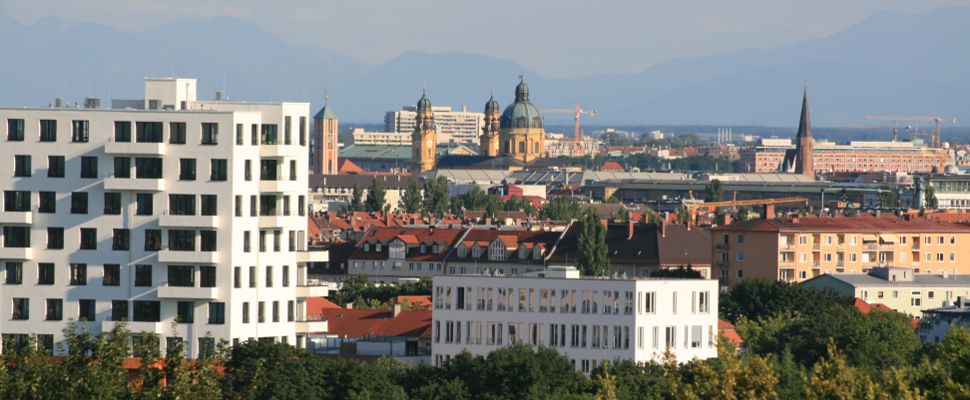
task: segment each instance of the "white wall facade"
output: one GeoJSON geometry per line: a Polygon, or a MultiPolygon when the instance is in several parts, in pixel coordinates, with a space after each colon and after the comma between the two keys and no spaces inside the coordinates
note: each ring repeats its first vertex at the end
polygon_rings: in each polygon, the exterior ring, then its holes
{"type": "Polygon", "coordinates": [[[679,362],[716,357],[718,290],[715,280],[661,279],[621,280],[567,278],[489,277],[467,276],[434,276],[432,359],[437,366],[464,350],[476,355],[484,355],[503,346],[519,343],[537,347],[541,346],[555,349],[570,359],[578,370],[587,373],[604,361],[627,360],[638,362],[659,361],[666,350],[670,350],[679,362]]]}
{"type": "Polygon", "coordinates": [[[0,158],[14,160],[16,156],[31,156],[30,176],[15,176],[13,167],[0,174],[0,191],[30,191],[28,212],[0,211],[0,236],[29,234],[29,246],[0,239],[0,266],[6,275],[0,286],[0,334],[13,335],[39,334],[56,348],[63,340],[62,330],[70,321],[81,319],[88,309],[81,308],[93,302],[93,313],[86,323],[91,332],[110,330],[123,313],[133,334],[142,331],[158,333],[163,352],[169,338],[185,340],[190,358],[198,355],[201,347],[220,340],[232,342],[261,338],[298,344],[298,329],[305,318],[300,295],[310,292],[297,286],[306,239],[308,103],[259,104],[222,102],[194,102],[194,79],[146,80],[146,101],[154,96],[186,102],[187,110],[170,110],[40,109],[0,108],[0,158]],[[138,177],[142,163],[139,159],[161,160],[161,176],[138,177]],[[142,140],[137,130],[145,123],[161,123],[160,140],[142,140]],[[260,168],[262,159],[278,161],[277,180],[262,180],[260,168]],[[56,140],[40,141],[41,120],[56,120],[56,140]],[[49,177],[49,156],[64,156],[64,177],[49,177]],[[96,229],[95,249],[80,249],[81,229],[96,229]],[[180,232],[191,237],[191,249],[176,250],[169,236],[180,232]],[[26,319],[12,319],[14,299],[29,299],[26,319]],[[72,212],[72,193],[87,193],[87,212],[72,212]],[[176,284],[169,270],[189,266],[193,279],[176,284]],[[41,192],[53,192],[57,203],[52,213],[41,209],[41,192]],[[86,121],[87,141],[73,141],[74,121],[86,121]],[[193,199],[194,205],[176,211],[170,194],[193,199]],[[81,163],[95,160],[97,172],[86,178],[80,177],[81,163]],[[130,123],[130,140],[116,137],[117,122],[130,123]],[[120,196],[119,212],[106,212],[106,196],[120,196]],[[275,125],[279,135],[275,145],[263,137],[263,130],[275,125]],[[63,229],[63,245],[49,245],[53,235],[48,228],[63,229]],[[41,280],[42,264],[53,264],[53,282],[41,280]],[[182,173],[183,160],[195,160],[194,179],[182,173]],[[146,245],[146,236],[160,232],[159,247],[146,245]],[[49,312],[48,300],[61,302],[61,313],[49,312]],[[203,129],[215,129],[214,140],[203,140],[203,129]],[[203,207],[203,196],[215,196],[214,207],[203,207]],[[225,179],[212,175],[220,166],[225,159],[225,179]],[[128,246],[115,246],[115,240],[123,243],[124,229],[129,233],[128,246]],[[116,168],[117,159],[129,159],[130,166],[116,168]],[[260,198],[276,205],[261,211],[260,198]],[[164,88],[162,84],[182,85],[190,81],[189,89],[178,87],[164,88]],[[184,140],[180,140],[176,124],[184,124],[184,140]],[[205,243],[211,246],[203,251],[203,235],[216,239],[205,243]],[[81,270],[86,271],[86,279],[72,279],[81,270]],[[112,302],[127,302],[127,312],[112,302]],[[20,124],[24,135],[10,131],[20,124]],[[249,317],[244,322],[243,307],[248,307],[249,317]],[[259,303],[263,304],[263,322],[259,317],[259,303]],[[158,314],[142,312],[158,306],[158,314]],[[184,321],[191,309],[192,323],[184,321]],[[130,177],[120,175],[126,168],[130,177]]]}

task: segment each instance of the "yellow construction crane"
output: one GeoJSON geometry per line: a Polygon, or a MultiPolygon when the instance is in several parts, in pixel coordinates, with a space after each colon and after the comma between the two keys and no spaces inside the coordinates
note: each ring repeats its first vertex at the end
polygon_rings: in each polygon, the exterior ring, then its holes
{"type": "Polygon", "coordinates": [[[933,116],[866,116],[866,120],[891,121],[893,125],[893,141],[897,140],[896,124],[897,122],[906,121],[923,121],[935,123],[935,131],[931,136],[931,147],[938,147],[942,145],[941,136],[941,123],[946,122],[956,124],[958,119],[954,118],[950,118],[933,116]]]}
{"type": "Polygon", "coordinates": [[[580,115],[587,115],[591,117],[596,116],[598,112],[596,109],[588,110],[584,110],[580,107],[580,103],[577,101],[575,109],[541,109],[541,113],[560,114],[574,114],[574,141],[579,142],[581,138],[580,129],[580,115]]]}

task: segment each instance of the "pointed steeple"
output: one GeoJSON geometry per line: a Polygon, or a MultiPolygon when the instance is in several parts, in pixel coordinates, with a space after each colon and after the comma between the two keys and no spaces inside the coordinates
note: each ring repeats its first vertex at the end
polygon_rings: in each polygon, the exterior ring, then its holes
{"type": "Polygon", "coordinates": [[[806,82],[803,92],[803,100],[802,105],[799,125],[798,129],[797,138],[805,137],[810,138],[812,137],[809,108],[808,104],[807,91],[807,84],[806,82]]]}
{"type": "Polygon", "coordinates": [[[796,153],[794,161],[795,163],[795,173],[811,177],[815,176],[813,151],[814,143],[812,136],[807,95],[807,83],[804,89],[801,113],[798,130],[796,138],[796,153]]]}

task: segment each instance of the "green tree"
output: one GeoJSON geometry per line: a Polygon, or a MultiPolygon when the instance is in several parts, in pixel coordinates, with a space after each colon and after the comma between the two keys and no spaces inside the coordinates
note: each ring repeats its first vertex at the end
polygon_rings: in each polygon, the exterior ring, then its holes
{"type": "Polygon", "coordinates": [[[59,389],[78,398],[122,398],[127,395],[127,372],[123,366],[123,362],[129,355],[128,341],[131,335],[124,323],[118,323],[109,331],[94,335],[82,328],[88,324],[72,321],[63,331],[67,354],[57,368],[67,377],[59,389]]]}
{"type": "Polygon", "coordinates": [[[849,364],[845,356],[839,352],[835,345],[828,345],[828,356],[813,366],[811,382],[806,387],[804,398],[812,400],[856,400],[877,399],[877,395],[881,390],[878,384],[867,374],[849,364]]]}
{"type": "Polygon", "coordinates": [[[937,198],[935,194],[935,189],[933,185],[927,184],[924,193],[924,208],[934,210],[938,208],[938,202],[937,198]]]}
{"type": "Polygon", "coordinates": [[[375,212],[385,211],[385,198],[386,190],[382,181],[382,180],[375,177],[366,197],[365,203],[366,211],[375,212]]]}
{"type": "Polygon", "coordinates": [[[448,213],[450,198],[449,182],[446,177],[440,176],[435,179],[430,180],[425,183],[424,194],[424,211],[433,215],[437,218],[441,218],[448,213]]]}
{"type": "Polygon", "coordinates": [[[704,202],[712,202],[721,201],[723,196],[723,186],[720,180],[716,179],[712,179],[705,187],[705,193],[704,202]]]}
{"type": "Polygon", "coordinates": [[[305,398],[326,399],[351,397],[332,397],[334,386],[348,383],[337,380],[329,381],[322,365],[322,360],[306,351],[285,344],[254,340],[250,340],[233,347],[226,361],[221,391],[225,398],[250,400],[263,399],[288,399],[305,398]]]}
{"type": "Polygon", "coordinates": [[[363,189],[358,186],[359,185],[354,184],[352,191],[352,198],[351,202],[345,209],[352,211],[364,211],[363,194],[363,189]]]}
{"type": "Polygon", "coordinates": [[[649,273],[651,277],[680,278],[701,279],[703,275],[698,271],[693,269],[691,265],[684,266],[682,265],[675,268],[661,268],[649,273]]]}
{"type": "Polygon", "coordinates": [[[884,186],[880,188],[880,193],[879,202],[880,208],[896,208],[900,207],[900,201],[899,194],[892,188],[888,186],[884,186]]]}
{"type": "Polygon", "coordinates": [[[580,225],[580,231],[577,239],[578,253],[578,268],[583,275],[590,276],[604,276],[608,273],[609,267],[608,248],[606,242],[606,230],[594,209],[590,208],[584,212],[580,225]]]}
{"type": "Polygon", "coordinates": [[[601,371],[597,376],[595,380],[596,392],[594,396],[594,400],[617,400],[616,385],[616,379],[609,373],[609,362],[604,362],[601,371]]]}
{"type": "Polygon", "coordinates": [[[418,183],[417,179],[410,179],[407,184],[398,206],[400,210],[406,213],[418,213],[422,211],[422,204],[421,189],[418,183]]]}
{"type": "Polygon", "coordinates": [[[582,213],[582,208],[578,202],[573,198],[564,196],[550,198],[542,208],[540,213],[542,218],[550,220],[566,221],[580,217],[582,213]]]}

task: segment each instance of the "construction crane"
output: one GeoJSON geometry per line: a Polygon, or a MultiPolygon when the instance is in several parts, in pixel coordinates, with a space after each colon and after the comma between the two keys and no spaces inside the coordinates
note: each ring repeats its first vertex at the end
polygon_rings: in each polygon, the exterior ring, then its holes
{"type": "Polygon", "coordinates": [[[939,147],[942,145],[941,136],[941,123],[946,122],[957,124],[957,118],[951,118],[932,116],[866,116],[866,120],[891,121],[893,125],[893,142],[897,139],[896,123],[900,121],[925,121],[935,123],[935,132],[931,136],[931,147],[939,147]]]}
{"type": "Polygon", "coordinates": [[[579,142],[581,138],[580,127],[580,121],[581,115],[587,115],[591,117],[596,116],[598,112],[596,109],[589,110],[585,110],[580,107],[580,104],[577,100],[575,109],[541,109],[541,113],[562,114],[574,114],[574,141],[579,142]]]}
{"type": "MultiPolygon", "coordinates": [[[[737,200],[710,202],[687,202],[682,205],[688,212],[688,227],[694,224],[699,209],[706,210],[710,212],[714,211],[718,208],[723,207],[762,206],[764,206],[763,214],[767,219],[774,215],[774,206],[780,204],[790,204],[797,203],[808,204],[808,199],[804,197],[785,197],[783,198],[772,198],[744,200],[737,200]]],[[[693,192],[689,193],[691,199],[693,199],[693,192]]]]}

